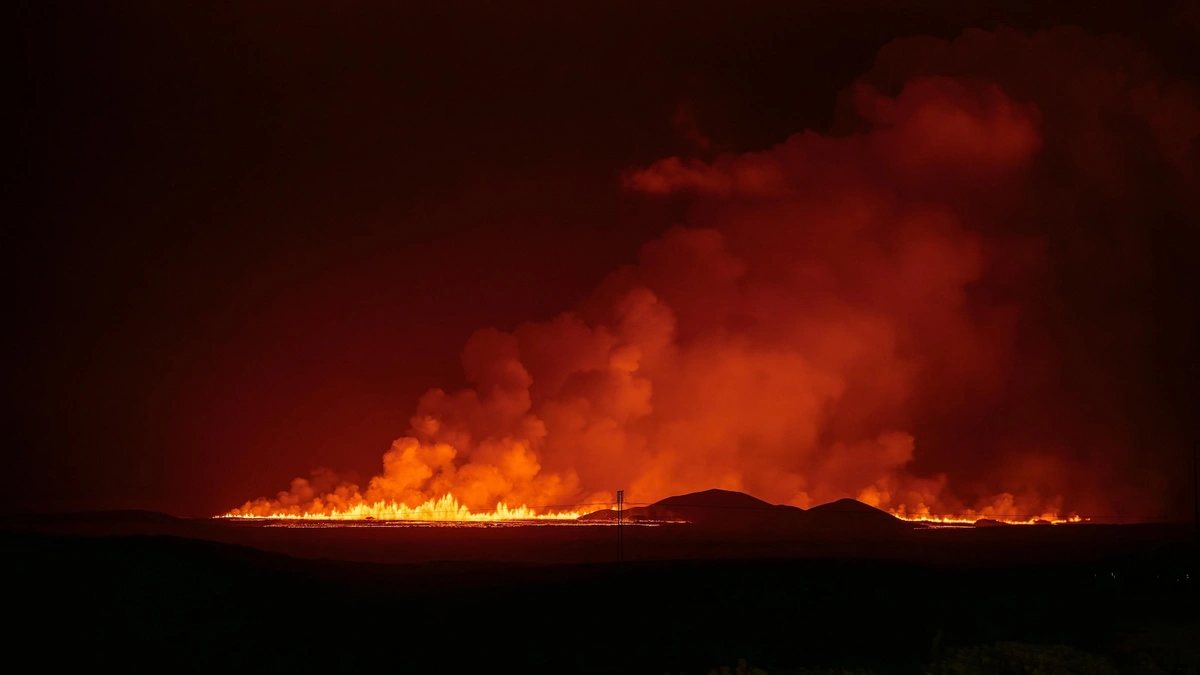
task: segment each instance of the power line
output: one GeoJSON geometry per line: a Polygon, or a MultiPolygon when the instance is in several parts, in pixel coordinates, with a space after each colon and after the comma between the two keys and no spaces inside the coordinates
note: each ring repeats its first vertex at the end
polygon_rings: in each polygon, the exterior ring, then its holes
{"type": "Polygon", "coordinates": [[[622,521],[624,501],[624,490],[617,490],[617,522],[618,562],[623,561],[623,536],[622,521]]]}

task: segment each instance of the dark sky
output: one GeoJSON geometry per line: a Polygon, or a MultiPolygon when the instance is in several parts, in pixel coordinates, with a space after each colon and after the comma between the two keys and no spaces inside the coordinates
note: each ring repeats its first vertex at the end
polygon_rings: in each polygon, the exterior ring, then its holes
{"type": "Polygon", "coordinates": [[[896,38],[923,34],[952,39],[966,27],[1031,29],[1067,24],[1130,36],[1176,78],[1196,78],[1187,48],[1196,37],[1194,3],[994,2],[875,2],[712,3],[692,2],[403,3],[233,2],[12,3],[6,11],[16,44],[11,102],[16,178],[6,239],[9,397],[1,491],[4,509],[142,508],[205,516],[278,489],[318,465],[371,476],[391,441],[404,432],[418,397],[429,387],[461,385],[460,351],[474,329],[548,318],[573,305],[618,265],[634,261],[638,247],[682,218],[680,199],[655,200],[621,191],[621,172],[673,154],[707,157],[676,121],[683,109],[720,149],[741,152],[769,147],[801,129],[829,126],[839,91],[870,69],[879,48],[896,38]]]}

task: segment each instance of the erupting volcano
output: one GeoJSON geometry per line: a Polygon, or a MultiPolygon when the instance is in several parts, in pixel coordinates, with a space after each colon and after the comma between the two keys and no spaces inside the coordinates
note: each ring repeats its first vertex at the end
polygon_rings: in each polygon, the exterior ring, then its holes
{"type": "Polygon", "coordinates": [[[14,591],[6,594],[8,662],[64,671],[223,672],[262,663],[274,672],[646,674],[662,673],[1200,673],[1200,58],[1200,0],[1121,2],[1006,0],[878,0],[577,2],[22,0],[6,3],[14,48],[6,230],[6,392],[0,546],[14,591]]]}
{"type": "Polygon", "coordinates": [[[302,511],[286,510],[267,513],[234,511],[220,517],[241,518],[257,518],[291,520],[384,520],[407,521],[482,522],[519,520],[569,520],[578,518],[582,513],[570,511],[549,512],[536,510],[523,506],[511,509],[503,503],[497,504],[495,510],[486,512],[473,512],[462,505],[450,494],[439,499],[427,501],[414,507],[395,502],[382,502],[368,503],[359,501],[344,508],[324,508],[318,497],[302,511]]]}
{"type": "Polygon", "coordinates": [[[687,218],[644,246],[636,263],[615,271],[573,310],[510,330],[480,329],[466,344],[461,360],[470,387],[454,392],[432,389],[421,398],[407,432],[383,456],[383,470],[362,488],[326,472],[295,480],[288,491],[234,508],[227,516],[268,518],[466,520],[569,519],[611,505],[618,488],[639,504],[709,487],[742,491],[773,503],[805,508],[847,497],[913,521],[1071,522],[1095,513],[1156,513],[1162,507],[1164,474],[1131,449],[1166,442],[1153,421],[1170,411],[1135,405],[1146,385],[1121,345],[1155,329],[1132,305],[1111,300],[1135,285],[1160,250],[1146,238],[1151,225],[1172,218],[1157,205],[1175,203],[1195,185],[1193,147],[1200,125],[1195,92],[1140,66],[1132,47],[1066,29],[1032,35],[970,31],[952,42],[918,38],[894,42],[880,54],[876,67],[844,92],[830,132],[803,131],[762,152],[665,158],[623,176],[630,198],[689,200],[687,218]]]}

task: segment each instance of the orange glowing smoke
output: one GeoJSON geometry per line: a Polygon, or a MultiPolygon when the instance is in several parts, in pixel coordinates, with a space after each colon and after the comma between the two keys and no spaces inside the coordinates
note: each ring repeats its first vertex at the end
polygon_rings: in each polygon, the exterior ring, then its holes
{"type": "Polygon", "coordinates": [[[838,133],[799,132],[773,148],[703,160],[672,156],[627,173],[623,186],[647,199],[684,194],[696,204],[686,219],[643,247],[636,264],[616,270],[579,306],[552,319],[475,332],[461,354],[468,387],[455,391],[432,389],[420,399],[407,431],[384,456],[382,471],[364,487],[335,479],[298,479],[276,498],[251,501],[230,516],[330,519],[496,520],[573,518],[574,512],[545,513],[540,505],[610,502],[617,488],[638,503],[717,487],[805,508],[849,496],[905,519],[950,523],[986,518],[1008,522],[1072,521],[1075,513],[1154,508],[1154,473],[1138,470],[1135,429],[1126,412],[1141,391],[1098,365],[1118,361],[1137,373],[1125,353],[1148,342],[1128,302],[1111,303],[1151,261],[1126,258],[1151,224],[1162,219],[1149,195],[1168,190],[1197,194],[1190,156],[1178,152],[1200,134],[1196,97],[1114,64],[1139,62],[1122,47],[1065,31],[1031,36],[973,31],[952,42],[910,39],[887,47],[874,74],[850,88],[840,103],[838,133]],[[1063,283],[1059,269],[1087,271],[1089,283],[1063,283]],[[926,63],[895,86],[894,75],[926,63]]]}
{"type": "MultiPolygon", "coordinates": [[[[990,504],[978,509],[965,509],[951,513],[943,506],[939,508],[931,508],[918,499],[915,506],[903,504],[897,507],[885,508],[888,513],[904,521],[950,525],[971,525],[981,520],[991,521],[1013,525],[1058,524],[1080,523],[1085,520],[1074,512],[1065,514],[1057,509],[1049,509],[1039,512],[1031,513],[1020,510],[1014,496],[1006,493],[996,496],[990,504]]],[[[873,506],[881,507],[881,501],[885,496],[879,494],[878,490],[868,489],[859,494],[858,499],[873,506]]]]}
{"type": "Polygon", "coordinates": [[[451,495],[446,495],[438,499],[426,501],[414,507],[395,502],[359,503],[344,509],[336,508],[325,509],[319,501],[302,510],[298,508],[278,511],[252,509],[248,511],[234,509],[218,518],[264,519],[279,520],[372,520],[397,521],[482,522],[536,520],[575,520],[583,513],[572,511],[549,512],[532,509],[524,505],[512,508],[501,502],[492,511],[472,511],[460,503],[451,495]]]}

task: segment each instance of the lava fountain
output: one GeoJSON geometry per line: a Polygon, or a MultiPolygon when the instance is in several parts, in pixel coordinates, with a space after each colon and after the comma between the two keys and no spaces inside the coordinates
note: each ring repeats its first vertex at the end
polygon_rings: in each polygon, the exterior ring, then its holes
{"type": "Polygon", "coordinates": [[[362,502],[343,508],[325,508],[318,502],[302,510],[298,509],[262,512],[246,511],[236,508],[216,518],[275,520],[339,520],[354,521],[365,520],[398,521],[471,522],[520,521],[542,520],[559,521],[578,519],[583,513],[575,511],[549,511],[525,506],[511,507],[501,502],[491,511],[472,511],[448,493],[439,499],[431,499],[414,507],[393,501],[362,502]]]}

